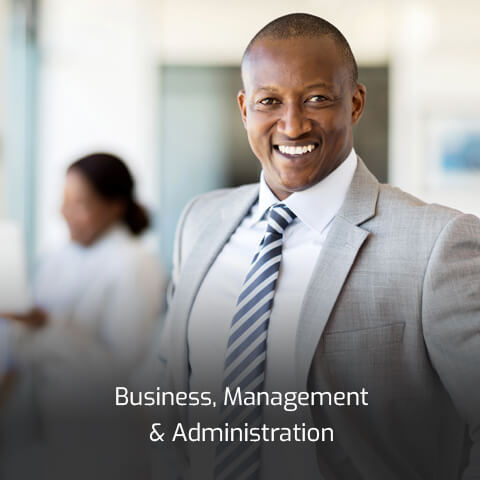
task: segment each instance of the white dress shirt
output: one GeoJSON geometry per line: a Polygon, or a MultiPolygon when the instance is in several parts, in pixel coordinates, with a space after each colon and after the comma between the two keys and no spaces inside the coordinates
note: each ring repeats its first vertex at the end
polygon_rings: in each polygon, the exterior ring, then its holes
{"type": "MultiPolygon", "coordinates": [[[[356,155],[353,148],[346,160],[335,170],[319,183],[303,191],[293,193],[283,202],[298,216],[285,231],[281,266],[268,328],[265,391],[287,391],[296,389],[291,383],[295,376],[295,340],[299,317],[305,292],[315,264],[329,231],[332,220],[339,211],[351,182],[357,165],[356,155]]],[[[234,314],[237,298],[253,257],[266,230],[267,222],[263,217],[266,210],[279,201],[267,185],[262,173],[258,200],[225,245],[204,279],[192,308],[188,329],[188,347],[191,370],[190,391],[210,391],[219,399],[223,399],[221,388],[226,348],[231,320],[234,314]]],[[[295,470],[294,466],[287,464],[277,450],[271,449],[265,444],[262,453],[262,478],[290,478],[285,472],[295,470]]],[[[211,478],[214,463],[215,447],[210,444],[191,452],[192,470],[195,478],[211,478]]],[[[211,417],[206,418],[204,413],[195,412],[191,409],[190,418],[192,426],[197,421],[211,423],[211,417]]],[[[265,424],[269,422],[269,418],[264,418],[265,424]]]]}

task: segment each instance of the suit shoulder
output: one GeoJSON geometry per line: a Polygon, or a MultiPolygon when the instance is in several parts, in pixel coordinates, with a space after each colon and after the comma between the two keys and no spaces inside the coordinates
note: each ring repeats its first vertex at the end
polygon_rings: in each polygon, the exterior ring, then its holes
{"type": "Polygon", "coordinates": [[[407,217],[414,222],[417,220],[424,221],[429,220],[444,225],[456,217],[463,215],[461,211],[445,206],[434,203],[428,203],[396,187],[386,184],[380,184],[378,203],[378,213],[384,213],[400,217],[407,217]]]}
{"type": "Polygon", "coordinates": [[[375,215],[368,224],[367,229],[373,233],[382,234],[382,238],[396,239],[409,245],[416,245],[416,249],[424,248],[429,251],[437,240],[445,234],[450,238],[459,239],[464,238],[466,234],[471,236],[471,231],[478,231],[480,220],[473,215],[464,214],[458,210],[437,204],[428,203],[391,185],[381,184],[379,188],[379,192],[375,215]]]}
{"type": "Polygon", "coordinates": [[[395,187],[388,185],[380,185],[375,214],[371,219],[364,224],[364,228],[372,234],[370,239],[376,250],[387,252],[390,258],[407,262],[420,272],[424,272],[424,268],[431,257],[432,253],[438,246],[451,248],[455,245],[461,244],[474,246],[472,251],[478,249],[480,234],[480,220],[476,217],[442,205],[428,203],[395,187]]]}
{"type": "Polygon", "coordinates": [[[258,189],[258,184],[250,184],[237,187],[219,189],[198,195],[191,200],[186,206],[183,211],[177,226],[176,242],[180,241],[180,237],[186,236],[192,238],[196,238],[205,222],[209,219],[213,217],[219,216],[222,207],[227,206],[240,197],[248,196],[258,189]]]}
{"type": "Polygon", "coordinates": [[[233,195],[241,194],[250,191],[254,189],[258,189],[259,185],[258,183],[254,183],[250,184],[247,184],[235,187],[224,188],[218,189],[197,195],[194,199],[204,202],[214,201],[233,195]]]}
{"type": "Polygon", "coordinates": [[[249,184],[236,187],[218,189],[205,193],[200,194],[194,197],[184,209],[184,213],[188,212],[189,214],[193,213],[197,216],[204,217],[218,210],[220,206],[228,205],[229,201],[237,197],[250,192],[258,188],[258,183],[256,184],[249,184]]]}

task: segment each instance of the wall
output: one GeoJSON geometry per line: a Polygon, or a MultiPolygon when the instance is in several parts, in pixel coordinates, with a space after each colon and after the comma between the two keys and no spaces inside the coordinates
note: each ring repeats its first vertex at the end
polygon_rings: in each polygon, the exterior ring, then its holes
{"type": "Polygon", "coordinates": [[[44,0],[42,4],[40,48],[41,52],[38,131],[38,144],[37,253],[63,238],[64,228],[58,213],[65,169],[78,156],[97,150],[111,151],[125,158],[137,179],[139,198],[151,208],[158,209],[156,190],[156,176],[155,87],[156,63],[151,55],[150,34],[151,2],[144,0],[56,0],[44,0]]]}
{"type": "Polygon", "coordinates": [[[445,204],[480,216],[480,181],[475,185],[464,187],[456,185],[453,178],[441,185],[431,184],[435,169],[429,162],[433,145],[429,135],[429,122],[437,118],[452,119],[459,115],[479,119],[480,91],[476,80],[480,74],[480,54],[478,48],[480,41],[480,32],[477,26],[480,9],[478,2],[468,0],[452,3],[444,0],[404,2],[399,6],[392,38],[391,99],[391,116],[390,181],[428,201],[445,204]]]}
{"type": "Polygon", "coordinates": [[[161,58],[169,63],[211,63],[238,64],[248,41],[261,27],[278,16],[289,13],[303,11],[321,16],[337,25],[350,41],[355,54],[361,63],[370,65],[386,63],[389,55],[390,41],[391,6],[390,0],[338,0],[331,2],[324,0],[271,0],[267,1],[249,0],[237,1],[205,0],[200,3],[195,0],[185,0],[181,2],[174,0],[164,0],[158,3],[155,22],[158,27],[155,43],[155,47],[161,58]]]}
{"type": "Polygon", "coordinates": [[[7,0],[0,0],[0,219],[4,213],[5,192],[4,181],[5,181],[3,164],[4,160],[4,154],[3,150],[4,142],[4,133],[5,111],[4,109],[6,92],[5,81],[6,72],[5,71],[6,62],[7,34],[7,0]]]}

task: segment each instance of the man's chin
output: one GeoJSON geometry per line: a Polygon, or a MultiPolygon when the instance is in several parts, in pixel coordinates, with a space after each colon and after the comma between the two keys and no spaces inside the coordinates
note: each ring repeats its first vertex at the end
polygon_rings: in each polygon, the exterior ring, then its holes
{"type": "Polygon", "coordinates": [[[280,184],[282,189],[290,194],[303,191],[319,182],[314,180],[308,179],[290,179],[288,180],[283,180],[280,184]]]}

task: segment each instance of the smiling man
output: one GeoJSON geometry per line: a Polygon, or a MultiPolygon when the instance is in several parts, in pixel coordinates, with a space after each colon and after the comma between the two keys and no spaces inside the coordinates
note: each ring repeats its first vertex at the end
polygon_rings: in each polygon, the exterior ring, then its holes
{"type": "Polygon", "coordinates": [[[352,127],[359,119],[364,108],[366,88],[357,82],[357,66],[348,44],[341,34],[321,23],[309,25],[313,31],[303,31],[302,36],[298,36],[302,25],[295,25],[290,18],[292,31],[299,30],[289,38],[282,38],[281,33],[275,34],[280,25],[267,27],[254,38],[245,52],[242,64],[242,72],[245,89],[239,92],[238,100],[244,122],[252,149],[262,165],[266,183],[280,201],[294,192],[304,190],[318,183],[331,173],[347,158],[353,147],[352,127]],[[325,31],[324,35],[319,34],[321,25],[325,31]]]}
{"type": "Polygon", "coordinates": [[[196,198],[186,207],[177,230],[172,287],[166,332],[167,389],[179,392],[211,392],[219,408],[178,407],[170,420],[175,425],[238,428],[243,432],[258,428],[271,435],[275,428],[300,429],[307,440],[276,441],[224,437],[200,444],[178,445],[183,461],[181,478],[210,479],[311,479],[337,480],[480,479],[480,222],[476,217],[443,207],[427,204],[391,186],[379,184],[353,149],[352,126],[361,118],[367,91],[357,80],[357,66],[347,41],[333,25],[313,15],[294,14],[275,19],[252,38],[242,61],[243,88],[237,98],[251,147],[263,167],[259,184],[217,191],[196,198]],[[309,399],[290,412],[274,407],[273,398],[309,399]],[[314,428],[330,430],[328,438],[307,437],[314,428]],[[343,400],[361,396],[363,401],[352,405],[343,400]],[[252,397],[264,399],[256,403],[237,400],[252,397]],[[338,399],[327,404],[315,400],[321,398],[338,399]]]}

